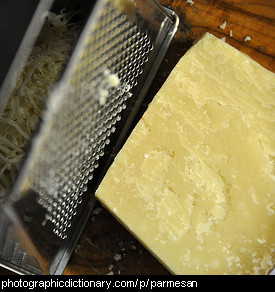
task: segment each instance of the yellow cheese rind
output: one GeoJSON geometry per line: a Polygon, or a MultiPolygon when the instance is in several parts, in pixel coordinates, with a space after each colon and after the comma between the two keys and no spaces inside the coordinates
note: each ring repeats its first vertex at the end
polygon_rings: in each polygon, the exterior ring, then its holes
{"type": "Polygon", "coordinates": [[[174,274],[267,274],[274,266],[275,234],[275,217],[274,213],[275,190],[274,179],[275,121],[275,74],[267,70],[248,57],[219,39],[208,33],[181,58],[137,125],[105,176],[96,193],[97,198],[174,274]]]}

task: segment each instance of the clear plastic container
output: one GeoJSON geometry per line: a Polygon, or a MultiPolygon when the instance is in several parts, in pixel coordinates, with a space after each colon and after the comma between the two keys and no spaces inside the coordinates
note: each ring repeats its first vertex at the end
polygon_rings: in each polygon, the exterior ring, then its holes
{"type": "MultiPolygon", "coordinates": [[[[22,274],[62,274],[80,236],[95,203],[94,192],[118,152],[133,128],[137,116],[149,88],[177,29],[178,19],[174,12],[151,0],[119,1],[100,0],[96,2],[91,11],[87,10],[87,21],[80,34],[61,79],[57,82],[56,91],[50,94],[48,107],[45,109],[44,116],[31,143],[30,148],[18,176],[16,183],[7,199],[2,205],[0,221],[0,259],[1,265],[22,274]],[[88,92],[96,94],[97,85],[88,91],[86,86],[104,78],[105,67],[120,79],[119,91],[109,91],[107,103],[94,102],[93,96],[87,98],[88,92]],[[56,178],[62,170],[69,175],[62,186],[67,192],[52,195],[53,184],[57,182],[56,178]],[[70,142],[74,139],[77,146],[73,151],[79,155],[79,160],[67,159],[71,149],[70,142]],[[99,146],[93,148],[88,145],[90,140],[96,140],[99,146]],[[86,120],[92,116],[90,127],[84,127],[86,120]],[[58,148],[59,139],[64,139],[62,148],[58,148]],[[85,158],[86,151],[90,155],[91,163],[85,158]],[[80,170],[82,182],[77,176],[80,170]],[[40,157],[49,158],[42,161],[40,157]],[[79,122],[72,125],[78,118],[79,122]],[[79,190],[79,183],[83,186],[79,190]],[[72,191],[78,189],[77,194],[72,191]],[[51,103],[55,99],[56,104],[51,103]]],[[[63,1],[57,1],[62,6],[63,1]]]]}

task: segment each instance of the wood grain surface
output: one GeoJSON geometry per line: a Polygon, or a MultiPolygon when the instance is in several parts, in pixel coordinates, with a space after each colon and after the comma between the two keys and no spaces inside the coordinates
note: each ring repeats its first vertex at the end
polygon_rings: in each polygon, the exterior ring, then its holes
{"type": "MultiPolygon", "coordinates": [[[[266,68],[274,72],[275,68],[275,24],[275,0],[225,0],[221,1],[215,0],[195,0],[191,1],[179,0],[162,0],[161,3],[167,7],[171,8],[176,12],[180,19],[179,29],[165,57],[148,94],[148,99],[152,98],[159,89],[181,56],[191,47],[193,43],[205,33],[209,32],[220,38],[225,37],[226,42],[249,56],[266,68]],[[225,29],[219,27],[226,21],[225,29]],[[246,36],[250,36],[250,41],[245,41],[246,36]]],[[[135,275],[164,275],[170,273],[107,211],[98,202],[86,225],[83,233],[64,273],[70,275],[120,274],[135,275]]]]}

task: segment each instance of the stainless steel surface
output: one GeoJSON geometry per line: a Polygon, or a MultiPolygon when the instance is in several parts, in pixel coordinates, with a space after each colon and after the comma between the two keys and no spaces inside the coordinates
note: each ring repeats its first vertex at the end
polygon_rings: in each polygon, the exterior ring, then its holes
{"type": "Polygon", "coordinates": [[[33,139],[26,159],[10,195],[2,206],[9,221],[9,235],[4,238],[1,245],[12,247],[10,251],[12,255],[16,252],[15,244],[19,240],[27,246],[26,250],[21,251],[21,257],[30,257],[32,263],[27,267],[27,261],[20,267],[19,255],[13,264],[10,257],[2,253],[3,261],[10,263],[11,268],[18,266],[18,272],[33,273],[58,274],[62,273],[79,237],[95,201],[93,194],[101,179],[132,128],[136,115],[159,65],[177,28],[178,20],[173,12],[160,6],[157,1],[137,0],[133,8],[132,1],[118,1],[102,0],[97,1],[82,32],[64,73],[61,79],[50,94],[39,128],[33,139]]]}

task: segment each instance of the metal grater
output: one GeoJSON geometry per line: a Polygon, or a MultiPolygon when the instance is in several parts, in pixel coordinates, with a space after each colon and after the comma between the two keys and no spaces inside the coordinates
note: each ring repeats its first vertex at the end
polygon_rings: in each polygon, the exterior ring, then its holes
{"type": "Polygon", "coordinates": [[[177,28],[178,20],[176,15],[169,9],[163,7],[155,0],[122,1],[100,0],[96,1],[81,34],[63,75],[50,94],[37,132],[33,137],[28,154],[24,162],[15,185],[2,208],[7,216],[1,213],[0,224],[1,238],[0,247],[2,265],[21,273],[42,274],[61,274],[64,269],[94,205],[95,201],[93,194],[116,154],[120,149],[132,128],[134,120],[152,80],[177,28]]]}

